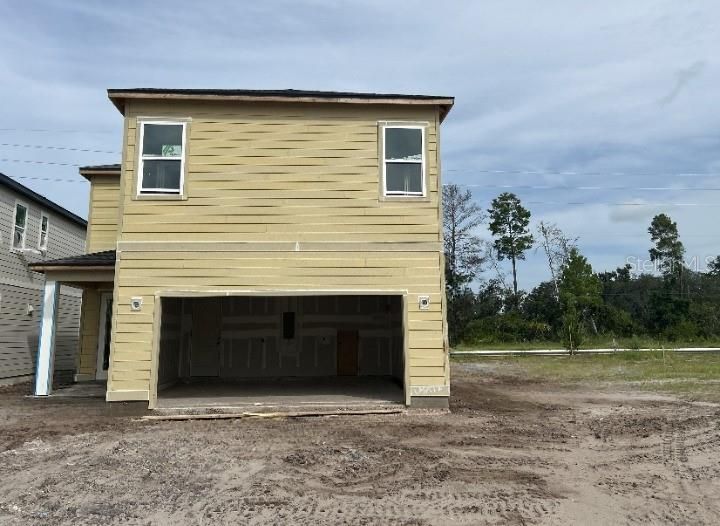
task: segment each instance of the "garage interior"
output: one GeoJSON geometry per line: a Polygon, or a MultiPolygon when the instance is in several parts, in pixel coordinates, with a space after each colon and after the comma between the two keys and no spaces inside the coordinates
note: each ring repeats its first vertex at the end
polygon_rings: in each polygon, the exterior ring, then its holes
{"type": "Polygon", "coordinates": [[[396,404],[404,402],[403,297],[398,295],[305,295],[297,296],[163,297],[162,302],[158,371],[157,408],[257,406],[348,406],[374,404],[396,404]]]}

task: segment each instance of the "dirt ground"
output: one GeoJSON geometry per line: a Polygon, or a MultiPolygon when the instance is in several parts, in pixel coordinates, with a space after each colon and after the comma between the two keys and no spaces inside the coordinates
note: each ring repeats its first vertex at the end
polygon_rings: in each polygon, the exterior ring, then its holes
{"type": "Polygon", "coordinates": [[[26,387],[0,390],[0,524],[286,524],[720,524],[720,406],[635,392],[571,387],[528,381],[490,365],[468,363],[453,365],[451,413],[303,418],[143,423],[135,418],[145,412],[139,404],[106,404],[99,400],[35,400],[24,397],[26,387]]]}

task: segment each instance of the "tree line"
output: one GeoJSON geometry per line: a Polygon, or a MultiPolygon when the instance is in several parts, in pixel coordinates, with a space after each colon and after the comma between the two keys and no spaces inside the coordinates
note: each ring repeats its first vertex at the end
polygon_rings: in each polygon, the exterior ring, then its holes
{"type": "Polygon", "coordinates": [[[685,249],[678,232],[677,224],[666,214],[656,214],[649,226],[649,258],[657,272],[635,272],[629,263],[612,270],[596,273],[579,249],[578,238],[569,236],[556,225],[542,221],[533,230],[530,226],[531,213],[514,193],[505,192],[493,199],[487,210],[482,209],[470,192],[455,185],[445,185],[443,189],[443,214],[446,288],[448,307],[448,326],[451,345],[466,343],[474,345],[529,342],[561,342],[571,352],[590,342],[609,341],[652,339],[693,343],[720,339],[720,255],[709,262],[705,272],[689,268],[685,262],[685,249]],[[518,289],[518,266],[532,249],[541,251],[547,264],[549,278],[529,291],[518,289]],[[493,240],[485,241],[478,235],[482,227],[486,226],[493,240]],[[502,261],[508,261],[512,276],[506,277],[502,261]]]}

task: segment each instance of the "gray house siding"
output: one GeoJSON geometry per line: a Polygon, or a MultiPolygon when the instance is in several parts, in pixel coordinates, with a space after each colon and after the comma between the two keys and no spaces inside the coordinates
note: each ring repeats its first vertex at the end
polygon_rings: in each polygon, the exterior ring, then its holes
{"type": "MultiPolygon", "coordinates": [[[[34,375],[44,280],[44,275],[28,270],[28,263],[83,254],[85,250],[86,229],[79,224],[5,185],[0,183],[0,383],[34,375]],[[28,207],[28,216],[24,251],[14,250],[12,246],[14,213],[17,201],[28,207]],[[41,213],[49,217],[48,247],[46,251],[40,253],[39,246],[41,213]]],[[[56,334],[55,377],[60,382],[71,380],[76,368],[76,357],[79,344],[79,333],[81,290],[62,285],[59,306],[59,322],[56,334]]]]}

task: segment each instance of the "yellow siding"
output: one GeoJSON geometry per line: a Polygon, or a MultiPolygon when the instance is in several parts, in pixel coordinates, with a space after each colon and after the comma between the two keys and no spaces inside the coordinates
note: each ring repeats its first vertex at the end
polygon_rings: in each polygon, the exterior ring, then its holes
{"type": "Polygon", "coordinates": [[[118,231],[120,196],[120,176],[102,175],[91,177],[91,194],[86,249],[88,253],[116,249],[118,231]]]}
{"type": "Polygon", "coordinates": [[[84,375],[94,378],[96,370],[98,340],[100,297],[98,290],[91,288],[85,288],[83,292],[80,331],[80,351],[78,373],[84,375]]]}
{"type": "Polygon", "coordinates": [[[204,252],[184,253],[182,259],[172,252],[132,252],[122,252],[116,284],[117,307],[111,380],[111,390],[149,389],[151,366],[155,294],[175,290],[195,291],[296,289],[301,290],[408,290],[408,339],[411,385],[446,385],[446,376],[443,340],[443,298],[440,280],[440,255],[432,252],[382,253],[345,253],[345,258],[326,252],[293,252],[277,254],[237,252],[230,257],[227,253],[204,252]],[[418,294],[429,295],[431,299],[430,311],[418,311],[415,299],[418,294]],[[130,297],[141,296],[144,300],[142,312],[132,312],[129,307],[130,297]]]}
{"type": "Polygon", "coordinates": [[[444,321],[437,140],[438,112],[435,108],[391,106],[183,103],[151,103],[132,101],[126,108],[121,207],[122,221],[118,231],[121,251],[116,277],[112,359],[108,389],[114,399],[124,391],[151,391],[153,331],[156,294],[174,291],[353,290],[406,290],[410,386],[447,386],[448,376],[444,334],[444,321]],[[187,143],[187,169],[184,200],[136,200],[136,116],[191,118],[187,143]],[[404,201],[380,199],[378,144],[378,121],[427,122],[427,198],[404,201]],[[329,247],[324,251],[251,252],[242,250],[216,250],[170,249],[168,242],[196,242],[324,242],[329,247]],[[332,252],[333,242],[399,243],[397,251],[384,251],[379,248],[332,252]],[[130,297],[141,296],[144,302],[141,313],[130,311],[130,297]],[[430,295],[430,310],[418,311],[417,295],[430,295]],[[124,242],[150,242],[154,247],[122,250],[124,242]],[[418,251],[412,243],[437,244],[437,250],[418,251]]]}
{"type": "Polygon", "coordinates": [[[126,112],[126,154],[123,161],[124,208],[121,241],[152,241],[169,237],[174,240],[242,241],[439,241],[437,154],[437,110],[432,107],[291,105],[159,103],[133,102],[126,112]],[[186,200],[136,200],[137,115],[188,118],[186,200]],[[427,122],[426,145],[428,198],[418,201],[379,200],[378,121],[427,122]]]}

